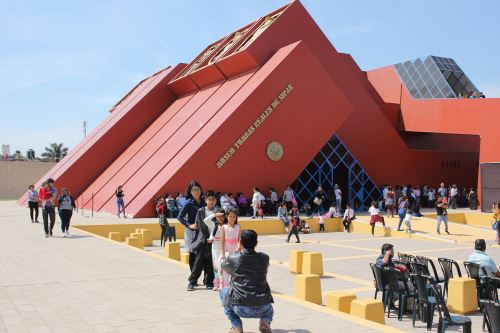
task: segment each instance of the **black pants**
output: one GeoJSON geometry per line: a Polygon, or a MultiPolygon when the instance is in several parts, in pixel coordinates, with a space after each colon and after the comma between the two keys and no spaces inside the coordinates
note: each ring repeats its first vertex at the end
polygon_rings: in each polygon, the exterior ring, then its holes
{"type": "MultiPolygon", "coordinates": [[[[376,222],[372,224],[371,227],[371,231],[372,235],[374,235],[374,231],[376,222]]],[[[384,219],[382,219],[382,223],[385,228],[385,223],[384,219]]]]}
{"type": "Polygon", "coordinates": [[[347,218],[343,220],[343,224],[345,231],[349,231],[349,229],[352,219],[348,218],[347,218]]]}
{"type": "Polygon", "coordinates": [[[67,232],[69,228],[72,215],[72,210],[66,209],[61,209],[63,210],[59,210],[59,214],[61,221],[61,228],[63,233],[67,232]]]}
{"type": "Polygon", "coordinates": [[[42,210],[42,215],[44,226],[44,230],[46,234],[52,234],[52,230],[54,226],[55,222],[55,211],[54,207],[44,207],[42,210]],[[49,227],[49,217],[50,219],[50,230],[49,227]]]}
{"type": "Polygon", "coordinates": [[[295,235],[297,242],[301,242],[300,241],[298,233],[298,228],[296,226],[292,226],[289,230],[288,237],[287,236],[287,241],[288,243],[293,233],[295,235]]]}
{"type": "Polygon", "coordinates": [[[39,211],[39,209],[38,202],[34,202],[30,201],[28,202],[29,206],[30,214],[31,221],[38,221],[39,211]],[[35,212],[35,216],[34,218],[34,214],[35,212]]]}
{"type": "Polygon", "coordinates": [[[323,224],[319,224],[319,229],[320,227],[319,231],[325,231],[324,224],[323,222],[323,224]]]}
{"type": "Polygon", "coordinates": [[[212,260],[211,255],[211,244],[206,243],[201,245],[199,249],[195,252],[190,254],[190,262],[193,255],[195,257],[193,267],[190,275],[188,280],[192,284],[196,284],[203,270],[205,274],[204,282],[207,287],[213,287],[214,275],[212,260]]]}

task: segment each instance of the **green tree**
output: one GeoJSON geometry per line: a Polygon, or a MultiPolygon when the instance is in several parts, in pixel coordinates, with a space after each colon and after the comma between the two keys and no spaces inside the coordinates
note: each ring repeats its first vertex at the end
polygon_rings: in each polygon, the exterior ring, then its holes
{"type": "Polygon", "coordinates": [[[45,152],[42,153],[41,156],[46,159],[50,161],[54,161],[59,162],[63,157],[67,155],[68,151],[68,147],[63,147],[63,143],[52,143],[47,147],[45,147],[45,152]]]}

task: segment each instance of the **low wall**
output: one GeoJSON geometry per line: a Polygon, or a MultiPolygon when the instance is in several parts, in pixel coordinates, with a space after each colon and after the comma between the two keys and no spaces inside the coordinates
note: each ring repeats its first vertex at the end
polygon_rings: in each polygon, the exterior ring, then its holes
{"type": "MultiPolygon", "coordinates": [[[[484,213],[450,213],[448,210],[448,221],[452,222],[457,223],[465,224],[478,227],[491,228],[492,214],[484,213]]],[[[428,218],[437,219],[437,214],[433,213],[434,214],[425,214],[424,216],[428,218]]]]}
{"type": "Polygon", "coordinates": [[[46,174],[56,163],[52,162],[26,161],[0,161],[0,200],[16,200],[26,193],[29,185],[33,184],[46,174]]]}
{"type": "MultiPolygon", "coordinates": [[[[137,229],[142,228],[151,229],[153,240],[159,240],[161,236],[161,229],[158,223],[138,223],[136,224],[119,224],[97,225],[73,225],[72,227],[86,231],[103,237],[108,238],[109,232],[120,232],[122,241],[137,229]]],[[[238,222],[242,230],[249,229],[255,230],[260,235],[283,235],[286,233],[282,221],[277,219],[258,219],[256,220],[244,220],[238,222]]],[[[405,238],[409,237],[402,231],[398,231],[388,228],[383,228],[381,224],[377,224],[375,228],[375,236],[405,238]]],[[[371,234],[371,225],[366,221],[357,219],[351,222],[350,232],[358,234],[371,234]]],[[[342,218],[329,218],[325,220],[325,232],[343,232],[342,218]]],[[[175,227],[177,239],[184,239],[184,226],[178,222],[170,222],[169,225],[175,227]]],[[[304,219],[309,225],[313,233],[319,232],[319,222],[318,218],[312,218],[310,219],[304,219]]],[[[412,235],[412,238],[429,240],[429,239],[418,235],[412,235]]]]}

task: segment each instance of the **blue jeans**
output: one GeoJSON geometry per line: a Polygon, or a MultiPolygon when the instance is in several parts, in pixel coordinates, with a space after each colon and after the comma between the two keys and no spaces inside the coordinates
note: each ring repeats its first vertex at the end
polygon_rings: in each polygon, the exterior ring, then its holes
{"type": "Polygon", "coordinates": [[[440,228],[441,222],[444,222],[445,226],[445,231],[448,231],[448,216],[446,215],[438,215],[437,218],[437,230],[438,234],[440,232],[440,228]]]}
{"type": "Polygon", "coordinates": [[[337,198],[336,201],[337,207],[341,212],[342,210],[341,204],[342,200],[341,198],[337,198]]]}
{"type": "Polygon", "coordinates": [[[122,211],[125,216],[125,209],[124,202],[123,198],[117,198],[118,214],[119,216],[122,211]]]}
{"type": "MultiPolygon", "coordinates": [[[[271,322],[273,318],[274,312],[273,308],[271,303],[260,306],[231,305],[224,306],[224,312],[226,316],[227,316],[231,323],[232,327],[242,327],[242,322],[241,318],[257,318],[265,320],[271,322]]],[[[219,293],[222,303],[224,302],[224,297],[228,292],[229,288],[222,288],[219,293]]]]}

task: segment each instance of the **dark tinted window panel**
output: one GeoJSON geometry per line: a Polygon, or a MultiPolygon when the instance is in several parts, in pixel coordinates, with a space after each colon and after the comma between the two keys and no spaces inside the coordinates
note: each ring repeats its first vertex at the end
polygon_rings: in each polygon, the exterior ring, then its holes
{"type": "Polygon", "coordinates": [[[463,75],[460,79],[460,83],[464,85],[466,85],[469,81],[466,75],[463,75]]]}
{"type": "Polygon", "coordinates": [[[450,71],[445,71],[442,73],[445,79],[447,79],[451,76],[452,72],[450,71]]]}

